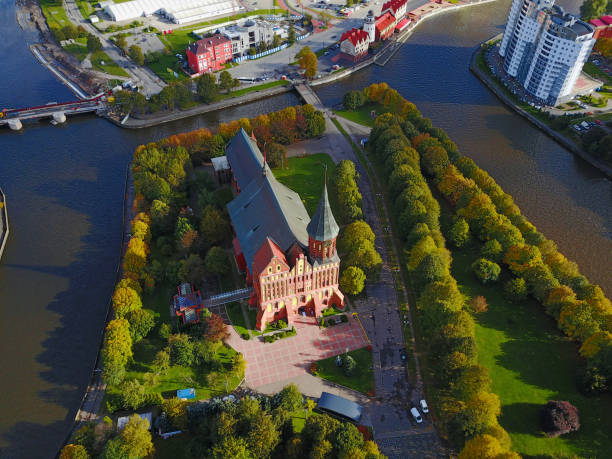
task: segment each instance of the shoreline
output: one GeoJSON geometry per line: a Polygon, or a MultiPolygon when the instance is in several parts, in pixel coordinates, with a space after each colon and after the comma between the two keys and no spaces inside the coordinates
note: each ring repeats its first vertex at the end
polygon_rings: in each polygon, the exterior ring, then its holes
{"type": "Polygon", "coordinates": [[[4,205],[0,209],[0,262],[9,236],[10,231],[8,219],[7,202],[6,197],[4,193],[0,187],[0,203],[4,205]]]}
{"type": "Polygon", "coordinates": [[[521,116],[529,121],[539,129],[566,149],[591,165],[605,175],[608,179],[612,179],[612,167],[598,160],[578,146],[572,141],[565,136],[548,126],[537,118],[520,107],[502,91],[489,75],[484,74],[476,64],[476,58],[482,50],[482,45],[489,42],[499,35],[499,34],[480,43],[472,53],[469,66],[470,71],[505,105],[521,116]]]}

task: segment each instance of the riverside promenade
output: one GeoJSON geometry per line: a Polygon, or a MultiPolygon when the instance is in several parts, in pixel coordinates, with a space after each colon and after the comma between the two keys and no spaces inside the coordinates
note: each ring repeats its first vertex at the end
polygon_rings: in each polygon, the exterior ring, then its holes
{"type": "Polygon", "coordinates": [[[550,137],[571,152],[586,161],[606,175],[608,178],[612,179],[612,167],[599,160],[585,151],[569,138],[552,128],[522,108],[511,98],[506,94],[502,88],[488,73],[481,70],[476,63],[478,56],[484,49],[484,45],[493,41],[501,36],[501,33],[481,43],[473,52],[470,60],[469,69],[497,98],[521,116],[525,118],[550,137]]]}
{"type": "Polygon", "coordinates": [[[9,233],[9,228],[7,207],[6,202],[6,198],[1,188],[0,190],[0,261],[1,259],[8,239],[9,233]]]}

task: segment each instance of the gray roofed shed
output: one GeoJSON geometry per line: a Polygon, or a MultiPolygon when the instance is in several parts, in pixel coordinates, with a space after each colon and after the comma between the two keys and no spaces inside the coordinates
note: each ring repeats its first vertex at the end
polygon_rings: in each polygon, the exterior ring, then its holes
{"type": "Polygon", "coordinates": [[[352,401],[340,396],[326,392],[322,392],[321,396],[318,401],[317,408],[349,419],[357,423],[360,421],[362,415],[363,407],[360,405],[352,401]]]}

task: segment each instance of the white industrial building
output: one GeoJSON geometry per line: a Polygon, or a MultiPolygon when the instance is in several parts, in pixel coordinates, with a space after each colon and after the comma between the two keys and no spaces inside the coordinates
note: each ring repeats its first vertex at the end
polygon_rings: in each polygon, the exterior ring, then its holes
{"type": "Polygon", "coordinates": [[[127,2],[115,4],[109,1],[101,3],[105,11],[113,21],[123,21],[132,20],[157,14],[164,17],[177,24],[181,24],[204,20],[213,17],[227,15],[238,12],[244,8],[239,4],[237,0],[133,0],[127,2]]]}
{"type": "Polygon", "coordinates": [[[595,43],[593,38],[594,30],[592,26],[567,13],[560,7],[554,5],[554,0],[513,0],[510,10],[509,18],[498,53],[504,58],[504,70],[511,76],[517,79],[529,93],[546,104],[555,105],[566,101],[573,96],[572,91],[595,43]]]}

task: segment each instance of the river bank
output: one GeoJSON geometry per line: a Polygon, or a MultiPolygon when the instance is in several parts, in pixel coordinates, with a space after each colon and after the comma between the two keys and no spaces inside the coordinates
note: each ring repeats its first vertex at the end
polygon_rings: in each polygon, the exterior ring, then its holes
{"type": "Polygon", "coordinates": [[[10,230],[9,229],[8,217],[7,206],[6,198],[1,188],[0,190],[0,261],[1,261],[8,238],[10,230]]]}
{"type": "Polygon", "coordinates": [[[476,61],[480,53],[484,52],[484,45],[490,42],[500,35],[496,35],[480,44],[473,52],[470,60],[469,69],[493,94],[507,106],[513,109],[515,112],[529,121],[539,129],[569,151],[583,159],[603,173],[610,179],[612,179],[612,167],[599,160],[581,148],[572,141],[520,107],[515,101],[511,99],[491,77],[484,72],[476,65],[476,61]]]}

